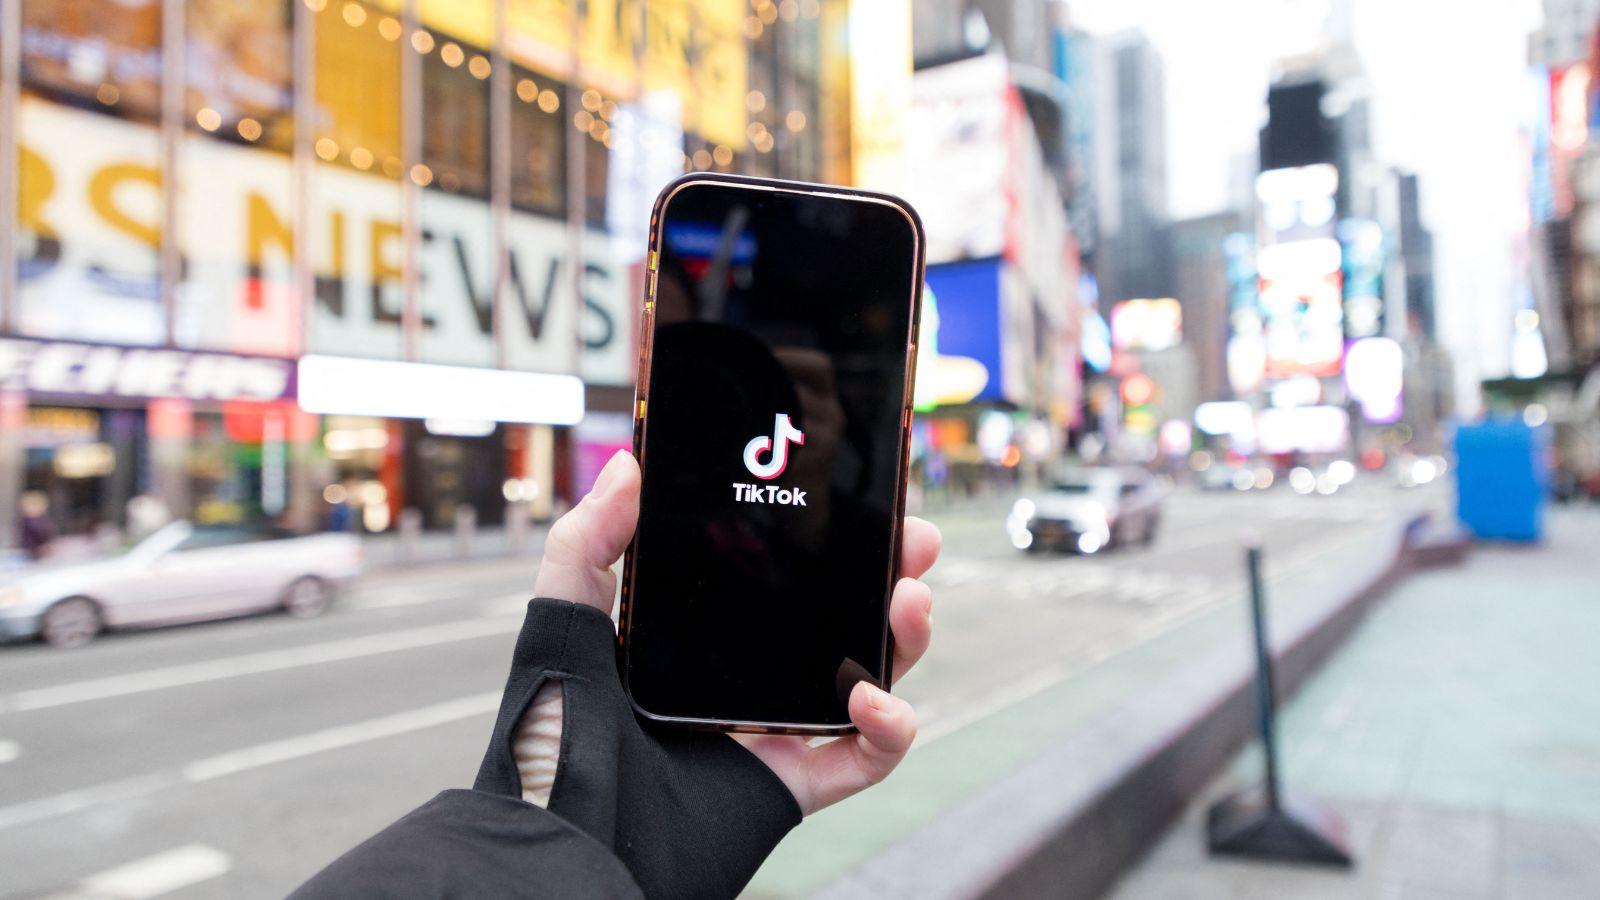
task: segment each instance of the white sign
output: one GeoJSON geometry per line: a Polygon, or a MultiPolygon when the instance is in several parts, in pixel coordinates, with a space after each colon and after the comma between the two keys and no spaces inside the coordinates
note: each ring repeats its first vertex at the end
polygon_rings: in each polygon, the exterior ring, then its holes
{"type": "Polygon", "coordinates": [[[1302,407],[1263,409],[1257,417],[1257,434],[1259,447],[1262,452],[1271,454],[1292,452],[1321,453],[1337,452],[1343,449],[1348,437],[1348,414],[1343,408],[1334,406],[1308,406],[1302,407]]]}
{"type": "Polygon", "coordinates": [[[573,425],[583,417],[585,385],[575,376],[314,355],[299,360],[299,406],[311,413],[430,419],[472,420],[573,425]]]}

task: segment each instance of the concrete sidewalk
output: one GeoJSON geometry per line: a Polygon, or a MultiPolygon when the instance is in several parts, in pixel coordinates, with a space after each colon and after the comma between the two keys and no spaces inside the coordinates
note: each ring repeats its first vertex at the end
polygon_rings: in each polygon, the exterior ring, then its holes
{"type": "Polygon", "coordinates": [[[1322,799],[1345,818],[1358,864],[1349,872],[1207,858],[1203,825],[1206,808],[1219,796],[1260,779],[1260,751],[1248,750],[1188,810],[1151,853],[1112,890],[1115,898],[1544,897],[1600,897],[1600,600],[1600,511],[1553,510],[1541,546],[1482,545],[1461,568],[1423,572],[1403,583],[1377,605],[1347,643],[1282,711],[1279,736],[1288,787],[1322,799]]]}

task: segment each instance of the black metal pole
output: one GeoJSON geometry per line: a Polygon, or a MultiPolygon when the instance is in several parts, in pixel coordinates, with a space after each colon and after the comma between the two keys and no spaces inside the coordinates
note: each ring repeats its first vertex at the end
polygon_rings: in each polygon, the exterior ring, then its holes
{"type": "Polygon", "coordinates": [[[1209,808],[1207,818],[1207,845],[1213,854],[1226,854],[1347,867],[1353,864],[1344,823],[1332,811],[1305,795],[1286,799],[1281,791],[1276,734],[1274,668],[1268,639],[1265,594],[1261,569],[1261,540],[1252,534],[1245,543],[1256,666],[1255,682],[1259,730],[1264,753],[1265,777],[1260,790],[1245,789],[1220,799],[1209,808]]]}
{"type": "Polygon", "coordinates": [[[1256,662],[1256,685],[1259,729],[1264,751],[1265,765],[1265,794],[1268,807],[1272,810],[1281,810],[1275,719],[1276,692],[1274,683],[1273,664],[1267,630],[1264,590],[1261,569],[1261,546],[1253,541],[1246,549],[1246,562],[1248,571],[1256,662]]]}

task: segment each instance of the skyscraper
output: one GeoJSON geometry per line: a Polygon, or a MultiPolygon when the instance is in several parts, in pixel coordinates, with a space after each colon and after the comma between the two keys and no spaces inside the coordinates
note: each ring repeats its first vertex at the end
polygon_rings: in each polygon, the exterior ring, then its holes
{"type": "Polygon", "coordinates": [[[1096,185],[1100,234],[1105,238],[1094,260],[1103,306],[1131,297],[1163,294],[1167,288],[1167,260],[1161,231],[1166,218],[1167,170],[1165,130],[1165,70],[1157,50],[1142,33],[1128,32],[1104,40],[1097,68],[1097,110],[1096,185]]]}

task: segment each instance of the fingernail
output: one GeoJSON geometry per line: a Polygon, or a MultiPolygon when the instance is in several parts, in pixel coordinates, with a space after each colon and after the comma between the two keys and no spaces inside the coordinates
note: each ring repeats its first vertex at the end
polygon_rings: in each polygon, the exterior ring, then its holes
{"type": "Polygon", "coordinates": [[[925,602],[925,616],[931,618],[931,614],[933,603],[933,596],[931,590],[927,596],[925,602]]]}
{"type": "Polygon", "coordinates": [[[618,450],[608,461],[597,478],[589,493],[591,496],[602,497],[606,495],[616,478],[615,473],[619,458],[629,452],[625,450],[618,450]]]}
{"type": "Polygon", "coordinates": [[[866,687],[866,701],[869,706],[875,710],[881,710],[888,696],[887,692],[875,685],[869,682],[862,682],[866,687]]]}

